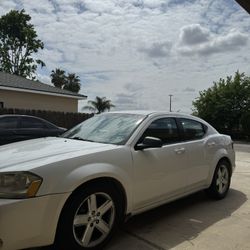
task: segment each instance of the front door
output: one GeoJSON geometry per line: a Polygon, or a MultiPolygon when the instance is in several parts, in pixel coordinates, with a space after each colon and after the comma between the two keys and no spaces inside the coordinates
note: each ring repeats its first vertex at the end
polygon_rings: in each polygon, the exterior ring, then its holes
{"type": "Polygon", "coordinates": [[[21,119],[21,123],[20,128],[18,131],[19,136],[23,139],[21,140],[26,140],[44,137],[47,136],[47,131],[43,122],[42,122],[38,119],[31,117],[22,117],[21,119]]]}
{"type": "Polygon", "coordinates": [[[160,148],[152,148],[141,150],[132,150],[132,153],[134,165],[134,198],[134,204],[136,209],[139,209],[145,206],[149,205],[180,193],[184,191],[187,184],[187,177],[188,171],[186,149],[182,144],[180,138],[175,118],[166,117],[153,120],[143,134],[138,143],[139,143],[147,136],[155,137],[161,139],[164,145],[160,148]]]}

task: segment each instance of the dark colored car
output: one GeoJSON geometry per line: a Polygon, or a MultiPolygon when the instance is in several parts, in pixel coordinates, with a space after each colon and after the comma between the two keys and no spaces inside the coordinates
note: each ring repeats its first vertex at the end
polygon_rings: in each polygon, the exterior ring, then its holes
{"type": "Polygon", "coordinates": [[[66,131],[66,129],[57,126],[43,119],[36,117],[32,116],[20,115],[0,115],[0,145],[2,145],[14,142],[43,137],[52,136],[56,136],[60,135],[66,131]]]}

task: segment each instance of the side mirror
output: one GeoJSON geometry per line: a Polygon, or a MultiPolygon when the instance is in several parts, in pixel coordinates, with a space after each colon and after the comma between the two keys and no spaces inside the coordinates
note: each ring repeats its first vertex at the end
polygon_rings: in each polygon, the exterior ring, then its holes
{"type": "Polygon", "coordinates": [[[140,143],[135,146],[135,150],[143,150],[149,148],[161,148],[163,145],[163,143],[161,139],[153,137],[145,137],[142,142],[143,143],[140,143]]]}

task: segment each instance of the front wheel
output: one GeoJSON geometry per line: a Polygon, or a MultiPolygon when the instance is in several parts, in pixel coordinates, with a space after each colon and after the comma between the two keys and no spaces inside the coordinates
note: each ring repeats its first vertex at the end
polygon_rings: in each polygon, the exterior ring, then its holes
{"type": "Polygon", "coordinates": [[[209,188],[206,190],[209,196],[216,199],[223,199],[227,194],[230,186],[231,180],[231,175],[229,163],[225,161],[220,161],[222,162],[219,162],[215,170],[212,182],[209,188]]]}
{"type": "Polygon", "coordinates": [[[72,196],[65,206],[60,217],[54,249],[67,250],[87,250],[85,249],[91,250],[102,249],[109,239],[114,231],[114,229],[118,224],[119,219],[121,215],[121,208],[119,202],[118,203],[119,198],[114,188],[106,185],[92,185],[78,192],[72,196]]]}

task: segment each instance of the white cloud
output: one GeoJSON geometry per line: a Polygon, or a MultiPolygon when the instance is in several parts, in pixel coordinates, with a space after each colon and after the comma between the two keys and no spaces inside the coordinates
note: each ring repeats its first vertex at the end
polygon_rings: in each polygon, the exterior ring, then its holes
{"type": "Polygon", "coordinates": [[[138,50],[147,54],[149,57],[154,58],[167,57],[165,56],[169,55],[170,51],[172,47],[172,44],[169,42],[156,42],[154,43],[148,47],[140,47],[138,50]]]}
{"type": "Polygon", "coordinates": [[[159,8],[164,4],[165,4],[169,1],[163,0],[146,0],[142,1],[136,1],[139,2],[143,2],[143,5],[144,7],[152,9],[159,8]]]}
{"type": "Polygon", "coordinates": [[[248,71],[250,60],[248,56],[250,52],[249,40],[249,16],[231,0],[214,1],[210,0],[181,1],[169,0],[43,0],[42,2],[26,0],[1,0],[0,15],[4,14],[12,8],[19,9],[24,8],[31,16],[39,37],[45,44],[45,49],[39,52],[39,58],[45,61],[47,68],[39,71],[38,79],[48,82],[50,71],[58,67],[70,72],[75,72],[82,80],[82,93],[88,95],[90,100],[97,96],[105,96],[113,101],[118,109],[168,109],[169,103],[169,94],[173,94],[173,109],[190,112],[192,100],[198,95],[198,91],[210,86],[212,82],[237,70],[248,71]],[[195,60],[192,55],[196,55],[195,60]]]}
{"type": "Polygon", "coordinates": [[[190,24],[192,25],[185,26],[181,28],[180,35],[180,43],[184,45],[194,45],[202,43],[207,42],[210,40],[210,33],[208,29],[204,28],[199,24],[190,24]]]}
{"type": "Polygon", "coordinates": [[[17,6],[15,2],[13,1],[1,1],[0,10],[0,12],[2,15],[7,13],[8,12],[13,9],[16,9],[17,6]]]}
{"type": "Polygon", "coordinates": [[[210,43],[201,48],[198,52],[199,53],[205,55],[207,55],[215,53],[224,52],[233,51],[241,49],[246,46],[249,38],[248,35],[240,33],[241,32],[232,32],[227,35],[219,37],[216,39],[215,39],[210,43]]]}
{"type": "Polygon", "coordinates": [[[51,83],[51,78],[50,77],[46,75],[42,75],[38,73],[37,76],[37,78],[40,82],[45,83],[50,85],[54,85],[51,83]]]}
{"type": "Polygon", "coordinates": [[[181,54],[188,56],[194,55],[207,56],[218,53],[237,51],[244,47],[248,45],[249,35],[242,33],[238,31],[231,31],[225,35],[219,35],[215,34],[204,28],[199,25],[195,24],[196,25],[191,25],[183,27],[180,32],[179,42],[178,49],[181,54]]]}
{"type": "Polygon", "coordinates": [[[185,92],[195,92],[195,89],[190,87],[186,87],[186,88],[182,90],[185,92]]]}
{"type": "Polygon", "coordinates": [[[181,54],[189,56],[192,55],[196,55],[207,56],[212,54],[238,50],[243,47],[247,45],[249,37],[248,35],[236,30],[231,30],[225,34],[218,34],[204,27],[199,24],[192,24],[184,26],[180,29],[179,40],[177,45],[177,49],[181,54]]]}

